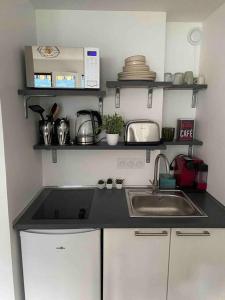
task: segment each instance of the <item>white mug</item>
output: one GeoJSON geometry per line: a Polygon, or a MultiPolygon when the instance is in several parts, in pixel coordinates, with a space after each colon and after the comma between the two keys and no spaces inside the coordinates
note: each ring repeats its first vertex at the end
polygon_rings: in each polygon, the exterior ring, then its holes
{"type": "Polygon", "coordinates": [[[175,85],[182,85],[184,82],[184,74],[182,73],[176,73],[174,74],[173,83],[175,85]]]}
{"type": "Polygon", "coordinates": [[[164,74],[164,81],[167,82],[172,82],[173,81],[173,77],[172,73],[167,73],[169,72],[165,73],[164,74]]]}
{"type": "Polygon", "coordinates": [[[197,83],[200,84],[205,84],[205,79],[204,75],[200,75],[197,80],[197,83]]]}

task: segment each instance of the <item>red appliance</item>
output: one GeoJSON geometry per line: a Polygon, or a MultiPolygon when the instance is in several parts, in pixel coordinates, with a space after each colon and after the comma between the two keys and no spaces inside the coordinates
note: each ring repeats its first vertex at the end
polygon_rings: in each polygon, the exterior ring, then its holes
{"type": "Polygon", "coordinates": [[[179,155],[173,160],[175,160],[174,173],[174,177],[175,175],[177,185],[181,188],[187,188],[194,187],[195,185],[196,178],[199,168],[204,162],[200,159],[195,157],[191,157],[183,155],[179,155]]]}

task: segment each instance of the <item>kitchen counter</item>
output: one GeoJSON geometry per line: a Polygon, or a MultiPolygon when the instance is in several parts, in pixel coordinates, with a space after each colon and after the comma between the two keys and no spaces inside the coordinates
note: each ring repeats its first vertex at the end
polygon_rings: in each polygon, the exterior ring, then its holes
{"type": "MultiPolygon", "coordinates": [[[[146,218],[140,217],[129,217],[127,202],[125,194],[125,190],[102,190],[94,189],[93,195],[93,199],[90,210],[89,215],[87,219],[53,219],[49,220],[37,219],[33,219],[33,217],[42,203],[45,201],[50,192],[59,190],[56,188],[47,187],[43,189],[35,198],[29,206],[14,222],[14,228],[18,230],[33,229],[63,229],[86,228],[180,228],[225,228],[225,207],[208,193],[189,193],[187,194],[194,203],[206,213],[208,217],[181,217],[177,218],[171,217],[159,217],[161,218],[151,217],[146,218]]],[[[69,189],[66,188],[62,190],[65,195],[69,189]]]]}

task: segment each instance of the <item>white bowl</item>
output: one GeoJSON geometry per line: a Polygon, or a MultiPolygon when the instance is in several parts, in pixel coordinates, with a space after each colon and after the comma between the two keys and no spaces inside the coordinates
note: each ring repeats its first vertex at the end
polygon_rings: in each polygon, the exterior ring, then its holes
{"type": "Polygon", "coordinates": [[[134,66],[124,66],[123,69],[124,72],[128,72],[143,71],[149,71],[149,66],[144,66],[140,65],[142,66],[136,65],[132,65],[134,66]]]}
{"type": "Polygon", "coordinates": [[[136,56],[131,56],[125,59],[125,62],[138,61],[145,62],[145,56],[141,55],[134,55],[136,56]]]}
{"type": "Polygon", "coordinates": [[[135,65],[142,66],[146,66],[145,62],[143,61],[134,60],[134,61],[125,62],[125,66],[131,66],[135,65]]]}
{"type": "Polygon", "coordinates": [[[129,75],[127,76],[132,75],[130,76],[137,75],[147,75],[152,76],[153,74],[148,71],[135,71],[131,72],[121,72],[117,74],[124,76],[122,75],[129,75]]]}
{"type": "Polygon", "coordinates": [[[121,81],[125,80],[124,81],[132,80],[136,81],[134,80],[142,80],[151,81],[155,81],[156,78],[150,77],[120,77],[117,79],[121,81]]]}

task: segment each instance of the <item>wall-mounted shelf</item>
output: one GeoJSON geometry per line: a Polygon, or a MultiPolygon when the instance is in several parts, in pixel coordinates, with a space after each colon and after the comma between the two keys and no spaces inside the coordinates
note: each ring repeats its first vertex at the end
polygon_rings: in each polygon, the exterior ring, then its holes
{"type": "Polygon", "coordinates": [[[70,150],[146,150],[146,163],[150,163],[150,152],[156,150],[166,150],[167,146],[185,145],[189,146],[189,154],[192,155],[193,147],[194,146],[199,146],[203,145],[203,142],[196,139],[192,140],[194,141],[180,141],[164,142],[163,144],[157,145],[150,145],[152,146],[144,145],[126,145],[122,142],[119,142],[117,145],[113,146],[109,146],[106,142],[102,142],[94,145],[62,145],[64,146],[56,145],[51,145],[47,146],[38,144],[34,145],[33,148],[35,150],[43,150],[52,151],[52,160],[55,164],[57,161],[57,151],[70,150]]]}
{"type": "Polygon", "coordinates": [[[203,145],[203,142],[199,140],[195,139],[191,141],[179,141],[175,140],[170,142],[164,142],[164,145],[171,146],[182,145],[195,146],[199,146],[203,145]]]}
{"type": "Polygon", "coordinates": [[[192,90],[192,102],[191,106],[192,108],[196,108],[197,99],[197,95],[199,91],[206,89],[207,89],[208,86],[205,84],[194,84],[190,85],[186,84],[178,85],[171,84],[171,86],[164,87],[165,90],[192,90]]]}
{"type": "Polygon", "coordinates": [[[107,81],[106,83],[106,87],[109,88],[114,88],[116,89],[115,96],[115,107],[118,108],[120,107],[120,89],[123,88],[147,88],[148,90],[148,95],[147,108],[152,108],[153,89],[156,88],[162,88],[165,90],[191,90],[193,91],[192,98],[192,108],[196,107],[197,98],[197,94],[199,91],[207,88],[207,84],[203,84],[201,85],[197,84],[187,85],[189,84],[176,85],[172,84],[172,82],[153,81],[143,80],[126,80],[122,81],[107,81]]]}
{"type": "Polygon", "coordinates": [[[193,141],[179,141],[175,140],[170,142],[164,142],[164,145],[169,146],[188,146],[188,153],[191,157],[193,154],[193,147],[196,146],[202,146],[203,144],[203,142],[199,140],[195,139],[191,140],[193,141]]]}
{"type": "Polygon", "coordinates": [[[165,150],[166,146],[164,144],[156,145],[158,146],[153,145],[149,146],[143,145],[126,145],[122,142],[119,142],[117,145],[113,146],[109,146],[106,142],[102,142],[94,145],[62,145],[64,146],[56,145],[51,145],[47,146],[38,144],[33,146],[34,151],[35,150],[51,150],[52,152],[52,162],[56,163],[57,161],[57,151],[60,150],[60,151],[65,150],[146,150],[146,163],[150,163],[150,151],[159,150],[165,150]]]}
{"type": "Polygon", "coordinates": [[[153,90],[155,88],[161,88],[168,87],[173,83],[167,82],[143,80],[122,80],[120,81],[107,81],[106,83],[106,87],[109,88],[114,88],[116,89],[115,94],[115,107],[118,108],[120,107],[120,89],[123,88],[146,88],[148,89],[147,108],[152,108],[153,90]]]}
{"type": "Polygon", "coordinates": [[[207,89],[208,85],[204,84],[195,84],[189,85],[187,84],[177,85],[172,84],[169,86],[164,87],[164,89],[175,90],[199,90],[197,91],[207,89]]]}
{"type": "Polygon", "coordinates": [[[172,82],[155,81],[143,80],[122,80],[118,81],[107,81],[106,83],[106,87],[109,88],[142,88],[146,87],[146,88],[150,87],[155,88],[161,88],[168,87],[172,85],[172,82]]]}
{"type": "Polygon", "coordinates": [[[24,97],[24,101],[25,117],[28,118],[28,102],[31,98],[40,97],[46,98],[50,97],[65,96],[90,96],[97,97],[99,100],[99,110],[102,115],[103,111],[103,98],[105,97],[106,93],[107,92],[97,89],[78,89],[52,88],[27,88],[23,89],[19,89],[18,91],[18,95],[22,95],[24,97]]]}

